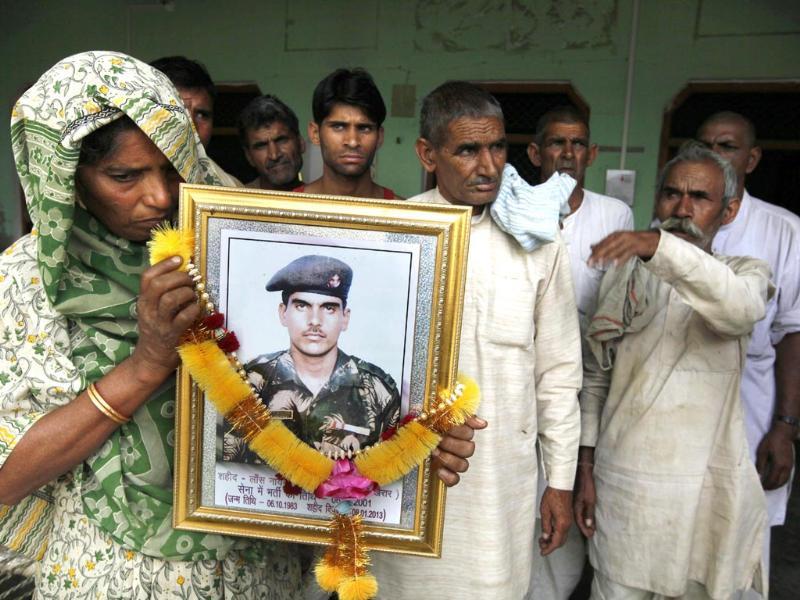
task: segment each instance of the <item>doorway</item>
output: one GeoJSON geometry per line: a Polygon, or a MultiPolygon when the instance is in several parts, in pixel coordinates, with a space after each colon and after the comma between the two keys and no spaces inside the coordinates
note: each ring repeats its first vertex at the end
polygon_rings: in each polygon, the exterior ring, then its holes
{"type": "Polygon", "coordinates": [[[763,151],[762,159],[754,172],[747,176],[746,187],[751,194],[800,215],[800,201],[797,194],[800,189],[800,81],[721,82],[700,82],[689,82],[674,98],[664,113],[659,154],[659,170],[675,154],[682,143],[694,137],[699,126],[710,115],[723,109],[741,113],[755,124],[757,140],[763,151]]]}

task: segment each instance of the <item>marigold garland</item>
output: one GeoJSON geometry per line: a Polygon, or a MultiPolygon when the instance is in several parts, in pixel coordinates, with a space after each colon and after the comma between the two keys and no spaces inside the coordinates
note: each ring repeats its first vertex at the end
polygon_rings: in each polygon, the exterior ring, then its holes
{"type": "MultiPolygon", "coordinates": [[[[206,396],[259,457],[291,483],[311,493],[328,480],[336,463],[302,441],[280,421],[271,419],[269,411],[247,381],[247,376],[235,354],[239,344],[234,333],[223,329],[224,316],[216,312],[198,270],[191,262],[194,245],[193,233],[166,225],[156,229],[149,244],[151,265],[176,255],[182,258],[180,269],[192,277],[200,304],[206,313],[184,336],[178,348],[183,365],[206,396]]],[[[359,454],[352,462],[361,475],[381,485],[386,485],[401,478],[414,469],[422,465],[447,431],[463,422],[478,409],[480,394],[477,383],[460,374],[455,389],[439,392],[437,404],[417,416],[409,415],[391,436],[359,454]]],[[[337,591],[341,600],[368,600],[376,595],[378,587],[375,578],[368,572],[369,558],[361,541],[362,529],[361,516],[352,513],[349,502],[341,502],[331,523],[332,543],[315,568],[318,584],[327,591],[337,591]]]]}

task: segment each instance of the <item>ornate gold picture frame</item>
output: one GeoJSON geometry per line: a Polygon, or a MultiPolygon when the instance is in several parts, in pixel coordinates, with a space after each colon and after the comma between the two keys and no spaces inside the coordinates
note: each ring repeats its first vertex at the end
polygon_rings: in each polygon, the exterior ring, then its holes
{"type": "MultiPolygon", "coordinates": [[[[337,368],[322,390],[306,393],[316,401],[328,387],[341,390],[342,382],[332,380],[338,372],[367,374],[382,393],[389,389],[400,402],[400,417],[430,409],[440,389],[452,387],[456,378],[471,209],[466,207],[187,185],[181,185],[180,226],[195,231],[195,262],[211,298],[241,343],[238,354],[256,391],[268,389],[263,374],[272,379],[278,364],[285,397],[294,398],[293,375],[290,349],[301,348],[307,340],[296,338],[286,316],[289,299],[278,289],[287,276],[314,283],[320,276],[319,264],[346,264],[345,274],[323,275],[322,284],[344,298],[348,321],[333,334],[317,324],[308,336],[312,344],[336,344],[337,368]]],[[[178,373],[178,400],[176,410],[174,524],[176,528],[315,544],[329,543],[328,522],[335,508],[330,500],[294,489],[267,467],[249,459],[225,423],[183,367],[178,373]]],[[[425,462],[423,467],[354,504],[364,522],[364,542],[371,549],[426,556],[440,555],[446,489],[425,462]]],[[[381,426],[371,412],[368,418],[337,413],[324,424],[356,445],[381,426]]],[[[323,441],[306,440],[334,460],[342,450],[323,441]]],[[[273,411],[278,418],[301,419],[294,403],[273,411]]]]}

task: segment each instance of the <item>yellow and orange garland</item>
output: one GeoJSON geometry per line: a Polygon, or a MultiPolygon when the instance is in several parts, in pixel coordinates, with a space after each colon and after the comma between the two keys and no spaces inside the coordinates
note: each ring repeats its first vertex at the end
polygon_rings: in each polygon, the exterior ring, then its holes
{"type": "MultiPolygon", "coordinates": [[[[178,348],[182,363],[200,389],[256,454],[288,481],[312,494],[331,477],[337,463],[302,441],[279,420],[270,418],[270,412],[247,381],[245,371],[235,355],[236,337],[222,328],[221,318],[207,292],[198,269],[191,263],[194,246],[193,231],[177,229],[168,226],[156,229],[149,244],[151,265],[176,255],[182,258],[181,269],[192,277],[205,316],[187,331],[178,348]]],[[[480,397],[478,386],[473,380],[460,375],[453,390],[441,390],[437,403],[426,411],[405,420],[392,436],[358,454],[352,461],[359,474],[381,486],[394,482],[424,463],[445,433],[476,413],[480,397]]],[[[368,572],[369,560],[361,541],[361,517],[351,512],[349,503],[343,502],[331,522],[332,543],[315,568],[318,583],[326,591],[337,592],[341,600],[368,600],[377,594],[377,580],[368,572]]]]}

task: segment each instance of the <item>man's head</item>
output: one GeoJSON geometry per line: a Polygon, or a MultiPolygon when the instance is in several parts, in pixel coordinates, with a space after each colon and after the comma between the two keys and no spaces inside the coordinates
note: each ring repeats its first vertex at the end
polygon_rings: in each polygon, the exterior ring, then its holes
{"type": "Polygon", "coordinates": [[[661,228],[676,234],[708,252],[714,236],[720,227],[732,221],[739,210],[740,200],[737,194],[737,183],[735,171],[730,163],[699,143],[689,142],[683,146],[677,155],[665,165],[659,177],[657,185],[656,215],[661,222],[661,228]]]}
{"type": "Polygon", "coordinates": [[[337,349],[339,336],[349,326],[350,310],[347,306],[347,297],[352,281],[352,269],[345,263],[332,257],[316,255],[308,255],[294,260],[280,270],[271,278],[266,287],[267,291],[282,291],[282,301],[278,308],[281,324],[288,328],[292,350],[310,357],[323,356],[337,349]]]}
{"type": "Polygon", "coordinates": [[[216,89],[207,69],[200,63],[181,56],[169,56],[152,61],[150,65],[164,73],[175,86],[181,98],[193,121],[203,146],[207,147],[213,131],[213,114],[216,89]]]}
{"type": "Polygon", "coordinates": [[[756,168],[761,158],[761,148],[756,145],[756,132],[753,123],[741,114],[729,111],[724,111],[713,114],[702,123],[697,133],[698,141],[732,163],[738,179],[738,191],[740,196],[744,188],[745,177],[756,168]]]}
{"type": "Polygon", "coordinates": [[[416,144],[416,151],[423,166],[429,173],[435,173],[440,193],[451,203],[479,206],[492,202],[497,196],[507,153],[507,147],[502,109],[496,99],[486,91],[472,84],[461,81],[450,81],[438,87],[424,98],[421,110],[420,136],[416,144]]]}
{"type": "Polygon", "coordinates": [[[320,148],[325,169],[343,177],[358,178],[367,173],[373,162],[375,154],[383,141],[383,131],[382,124],[386,116],[385,104],[371,76],[363,69],[338,69],[319,82],[314,92],[312,102],[313,119],[308,128],[309,139],[320,148]]]}
{"type": "Polygon", "coordinates": [[[565,105],[553,109],[547,112],[538,120],[534,137],[528,148],[528,155],[533,165],[540,168],[540,181],[544,182],[556,172],[568,174],[577,181],[579,187],[583,188],[586,168],[594,162],[597,154],[597,145],[590,143],[590,132],[588,120],[578,109],[570,105],[565,105]]]}
{"type": "Polygon", "coordinates": [[[305,150],[305,143],[299,132],[299,123],[296,115],[289,107],[273,95],[265,95],[253,99],[244,109],[238,119],[239,136],[247,161],[257,170],[263,189],[292,189],[297,185],[298,176],[303,164],[302,154],[305,150]]]}

